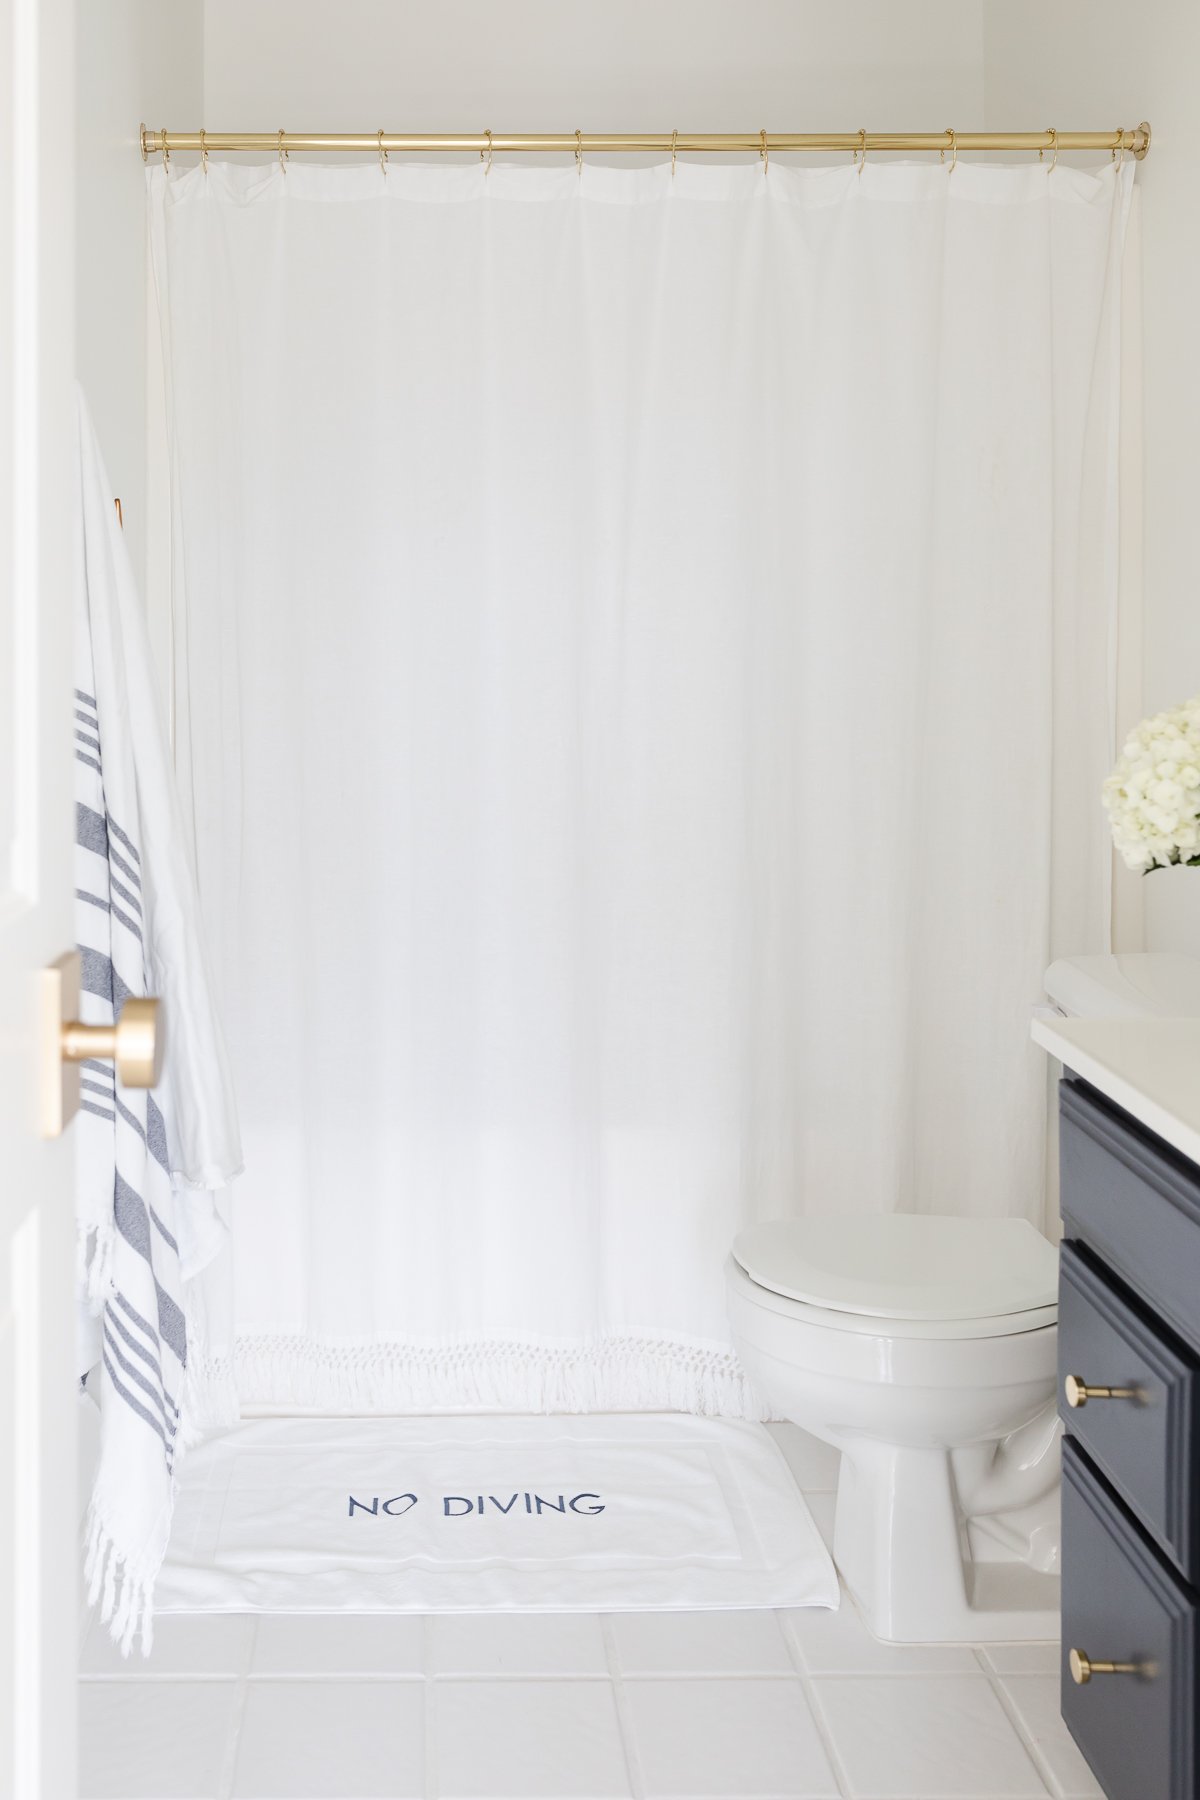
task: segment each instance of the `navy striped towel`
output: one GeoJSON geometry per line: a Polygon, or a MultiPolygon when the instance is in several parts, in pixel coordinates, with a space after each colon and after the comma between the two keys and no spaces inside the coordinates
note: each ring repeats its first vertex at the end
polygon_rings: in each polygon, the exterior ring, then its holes
{"type": "Polygon", "coordinates": [[[157,709],[145,630],[91,423],[81,396],[75,719],[77,936],[82,959],[83,1021],[109,1024],[129,996],[186,990],[204,1018],[166,1016],[179,1042],[169,1046],[165,1078],[156,1093],[121,1088],[109,1063],[93,1060],[82,1065],[82,1111],[76,1125],[77,1195],[81,1291],[96,1325],[80,1361],[99,1385],[101,1423],[99,1463],[87,1524],[85,1565],[90,1594],[126,1654],[139,1630],[149,1650],[154,1582],[166,1550],[174,1499],[174,1471],[185,1430],[188,1337],[179,1239],[184,1225],[198,1265],[224,1240],[211,1192],[241,1170],[237,1123],[195,926],[195,897],[177,839],[178,815],[157,709]],[[210,1179],[199,1192],[181,1190],[189,1176],[170,1117],[181,1083],[189,1131],[210,1179]],[[156,941],[155,916],[167,919],[162,946],[156,941]],[[172,852],[154,857],[160,841],[172,852]],[[193,1083],[191,1062],[204,1071],[193,1083]]]}

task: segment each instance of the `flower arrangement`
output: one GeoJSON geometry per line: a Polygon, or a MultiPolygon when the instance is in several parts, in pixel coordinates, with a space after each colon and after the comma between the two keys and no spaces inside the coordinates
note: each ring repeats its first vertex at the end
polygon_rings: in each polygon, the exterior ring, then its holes
{"type": "Polygon", "coordinates": [[[1143,872],[1175,864],[1200,867],[1200,698],[1199,694],[1175,710],[1155,715],[1141,722],[1128,737],[1114,770],[1104,784],[1101,800],[1108,813],[1114,844],[1128,867],[1143,872]]]}

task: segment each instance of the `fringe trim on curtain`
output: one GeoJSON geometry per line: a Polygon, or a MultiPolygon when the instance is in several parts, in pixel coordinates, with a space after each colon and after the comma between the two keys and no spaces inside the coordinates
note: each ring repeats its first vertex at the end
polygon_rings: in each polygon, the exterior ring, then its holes
{"type": "Polygon", "coordinates": [[[201,1327],[189,1311],[187,1326],[188,1367],[187,1372],[188,1414],[187,1422],[189,1445],[208,1433],[235,1425],[241,1417],[238,1386],[232,1356],[209,1352],[201,1327]]]}
{"type": "Polygon", "coordinates": [[[759,1420],[772,1417],[742,1370],[734,1351],[652,1339],[624,1338],[566,1347],[496,1341],[429,1347],[395,1344],[332,1347],[305,1337],[239,1337],[230,1357],[200,1357],[189,1369],[189,1394],[194,1420],[208,1426],[236,1421],[238,1405],[284,1405],[329,1412],[410,1413],[471,1410],[527,1413],[672,1411],[759,1420]]]}

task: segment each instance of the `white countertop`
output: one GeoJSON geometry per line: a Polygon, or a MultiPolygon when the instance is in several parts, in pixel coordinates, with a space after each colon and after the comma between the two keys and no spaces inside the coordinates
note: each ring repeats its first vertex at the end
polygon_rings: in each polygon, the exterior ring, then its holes
{"type": "Polygon", "coordinates": [[[1200,1164],[1200,1018],[1077,1018],[1036,1016],[1032,1025],[1032,1038],[1074,1073],[1187,1157],[1200,1164]]]}

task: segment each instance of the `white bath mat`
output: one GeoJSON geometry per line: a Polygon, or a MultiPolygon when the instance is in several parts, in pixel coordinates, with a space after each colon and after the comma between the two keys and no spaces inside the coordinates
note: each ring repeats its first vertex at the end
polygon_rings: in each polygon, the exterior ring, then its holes
{"type": "Polygon", "coordinates": [[[588,1416],[274,1419],[246,1422],[199,1445],[185,1460],[171,1543],[156,1595],[157,1611],[376,1612],[572,1611],[837,1606],[837,1581],[830,1557],[776,1443],[759,1424],[685,1416],[625,1414],[588,1416]]]}

